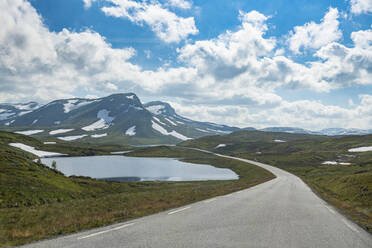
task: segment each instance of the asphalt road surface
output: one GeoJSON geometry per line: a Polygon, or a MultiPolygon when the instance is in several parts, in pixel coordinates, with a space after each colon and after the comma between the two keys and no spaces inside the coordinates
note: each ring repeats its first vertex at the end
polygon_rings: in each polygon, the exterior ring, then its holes
{"type": "Polygon", "coordinates": [[[26,247],[74,247],[85,248],[104,247],[144,247],[167,248],[190,247],[194,248],[211,247],[246,247],[311,248],[324,248],[328,247],[339,248],[351,248],[372,247],[372,235],[350,221],[318,197],[297,177],[280,169],[252,161],[240,159],[240,160],[260,166],[274,173],[278,178],[245,190],[199,202],[189,205],[130,221],[90,230],[58,238],[31,244],[26,247]]]}

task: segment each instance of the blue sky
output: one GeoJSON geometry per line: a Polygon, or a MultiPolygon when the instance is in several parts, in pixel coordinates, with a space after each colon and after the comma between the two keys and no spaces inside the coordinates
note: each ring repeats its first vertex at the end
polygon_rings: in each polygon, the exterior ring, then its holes
{"type": "Polygon", "coordinates": [[[170,102],[179,113],[191,118],[243,127],[294,126],[315,130],[330,127],[361,128],[372,128],[372,30],[372,0],[340,0],[336,1],[316,0],[264,0],[204,0],[200,1],[178,0],[159,0],[147,1],[125,0],[4,0],[0,15],[5,27],[0,33],[0,46],[4,52],[0,53],[0,101],[31,101],[45,102],[59,98],[80,97],[99,97],[118,92],[135,92],[143,101],[162,100],[170,102]]]}

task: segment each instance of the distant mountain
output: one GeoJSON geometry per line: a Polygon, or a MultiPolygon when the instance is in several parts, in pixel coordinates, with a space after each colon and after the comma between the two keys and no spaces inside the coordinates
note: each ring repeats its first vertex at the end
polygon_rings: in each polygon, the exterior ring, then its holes
{"type": "Polygon", "coordinates": [[[168,103],[159,101],[155,101],[144,104],[144,106],[147,110],[153,114],[154,118],[157,122],[165,125],[176,131],[184,134],[188,137],[200,137],[208,135],[223,134],[228,134],[234,131],[240,130],[239,128],[207,122],[201,122],[192,120],[178,115],[172,107],[168,103]]]}
{"type": "Polygon", "coordinates": [[[270,132],[284,132],[289,133],[306,134],[314,134],[314,132],[300,128],[286,127],[267,127],[269,128],[260,129],[261,131],[270,132]]]}
{"type": "Polygon", "coordinates": [[[261,131],[272,132],[282,132],[291,133],[304,134],[325,135],[329,136],[346,135],[361,135],[372,134],[372,129],[368,130],[356,129],[333,128],[321,129],[323,130],[316,131],[312,131],[304,129],[299,128],[287,127],[269,127],[267,128],[261,129],[261,131]]]}
{"type": "MultiPolygon", "coordinates": [[[[236,127],[192,120],[181,116],[166,102],[156,101],[142,104],[139,98],[133,93],[115,94],[97,99],[91,99],[77,98],[56,100],[42,106],[34,102],[22,104],[0,104],[0,129],[34,136],[49,142],[69,142],[78,141],[100,143],[143,145],[146,144],[175,144],[185,140],[199,138],[204,136],[229,134],[239,130],[253,131],[257,129],[250,127],[240,129],[236,127]]],[[[297,134],[336,135],[359,135],[372,133],[372,130],[332,128],[314,132],[305,129],[289,127],[268,127],[260,130],[267,132],[277,132],[297,134]]]]}
{"type": "Polygon", "coordinates": [[[9,104],[3,103],[5,104],[0,104],[0,124],[5,125],[9,125],[18,117],[28,113],[38,108],[39,107],[38,103],[34,102],[28,102],[30,103],[18,104],[9,104]]]}
{"type": "Polygon", "coordinates": [[[60,140],[65,141],[79,141],[101,143],[138,144],[174,144],[184,140],[201,137],[206,135],[225,134],[238,130],[237,128],[205,122],[200,122],[185,118],[177,114],[173,108],[167,103],[163,102],[151,102],[143,105],[138,97],[132,93],[126,94],[116,94],[97,99],[88,99],[78,98],[57,100],[35,109],[23,114],[14,115],[13,120],[5,119],[0,122],[6,130],[35,136],[41,138],[56,141],[60,140]]]}
{"type": "Polygon", "coordinates": [[[331,136],[338,135],[361,135],[372,134],[372,129],[367,130],[357,129],[352,129],[334,128],[328,128],[320,131],[323,135],[327,135],[331,136]]]}

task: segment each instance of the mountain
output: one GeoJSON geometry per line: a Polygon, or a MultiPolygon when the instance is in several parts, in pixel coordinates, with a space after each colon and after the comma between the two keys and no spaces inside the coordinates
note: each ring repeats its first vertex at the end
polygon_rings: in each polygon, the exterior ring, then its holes
{"type": "Polygon", "coordinates": [[[261,131],[270,132],[282,132],[300,134],[304,134],[325,135],[329,136],[350,135],[363,135],[372,134],[372,129],[367,130],[359,129],[354,129],[334,128],[330,128],[324,129],[317,131],[312,131],[300,128],[288,127],[269,127],[267,128],[261,129],[261,131]]]}
{"type": "Polygon", "coordinates": [[[372,129],[367,130],[357,129],[353,129],[335,128],[326,128],[328,129],[323,129],[320,131],[318,131],[324,135],[332,136],[337,135],[361,135],[372,134],[372,129]]]}
{"type": "MultiPolygon", "coordinates": [[[[93,143],[145,145],[150,144],[175,144],[187,140],[213,135],[224,135],[240,130],[255,131],[256,129],[249,127],[243,129],[207,122],[196,121],[180,116],[167,102],[155,101],[143,104],[134,93],[120,93],[97,99],[76,98],[56,100],[42,106],[34,102],[22,104],[0,104],[0,129],[33,136],[48,142],[70,142],[79,141],[93,143]]],[[[333,128],[316,131],[310,131],[305,129],[289,127],[268,127],[260,130],[267,132],[280,132],[297,134],[338,135],[359,135],[372,133],[372,130],[368,130],[333,128]]]]}
{"type": "Polygon", "coordinates": [[[28,113],[38,108],[39,107],[38,103],[34,102],[28,102],[30,103],[26,103],[22,104],[23,103],[15,104],[9,104],[3,103],[5,104],[0,104],[0,125],[9,125],[18,117],[28,113]]]}
{"type": "Polygon", "coordinates": [[[151,102],[143,105],[138,97],[132,93],[125,94],[116,94],[97,99],[88,99],[78,98],[57,100],[35,109],[27,113],[15,116],[5,127],[5,121],[0,122],[3,126],[3,130],[13,131],[37,137],[52,142],[57,142],[66,141],[71,142],[76,140],[86,142],[105,143],[128,144],[140,145],[147,144],[174,144],[184,140],[210,135],[231,133],[231,132],[239,129],[237,128],[205,122],[200,122],[185,118],[177,114],[173,108],[167,103],[163,102],[151,102]]]}
{"type": "Polygon", "coordinates": [[[173,108],[168,103],[159,101],[155,101],[144,104],[144,106],[147,110],[153,114],[155,120],[159,123],[163,124],[167,126],[172,127],[171,129],[184,134],[188,137],[200,137],[208,135],[223,134],[228,134],[234,131],[240,130],[239,128],[226,126],[208,122],[201,122],[192,120],[181,116],[177,114],[173,108]]]}
{"type": "Polygon", "coordinates": [[[283,132],[287,133],[304,134],[315,134],[322,135],[321,133],[308,130],[300,128],[290,127],[270,127],[266,128],[260,129],[260,131],[271,132],[283,132]]]}

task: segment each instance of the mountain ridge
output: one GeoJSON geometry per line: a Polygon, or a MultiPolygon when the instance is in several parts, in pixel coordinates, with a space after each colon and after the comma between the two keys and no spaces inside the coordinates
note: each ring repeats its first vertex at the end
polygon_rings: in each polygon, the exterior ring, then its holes
{"type": "Polygon", "coordinates": [[[196,121],[179,115],[168,102],[154,101],[143,104],[135,93],[119,93],[96,99],[77,98],[61,99],[53,101],[41,106],[36,101],[23,104],[0,104],[0,130],[17,132],[33,136],[53,142],[62,141],[69,142],[78,141],[100,143],[121,143],[138,145],[149,144],[175,144],[182,141],[213,135],[224,135],[235,131],[242,130],[273,132],[282,132],[298,134],[325,135],[331,136],[342,135],[358,135],[371,134],[372,130],[333,128],[329,128],[318,131],[312,131],[301,128],[291,127],[270,127],[258,129],[252,127],[240,128],[209,122],[196,121]]]}
{"type": "Polygon", "coordinates": [[[15,131],[44,139],[50,139],[53,141],[72,141],[76,140],[88,142],[143,144],[175,144],[181,141],[201,137],[207,135],[212,135],[230,133],[240,129],[233,127],[212,123],[195,121],[178,115],[174,109],[168,103],[157,101],[142,104],[136,94],[132,93],[120,93],[96,99],[75,98],[55,100],[21,116],[15,116],[0,121],[3,129],[10,131],[15,131]],[[5,123],[10,123],[6,127],[5,123]]]}

